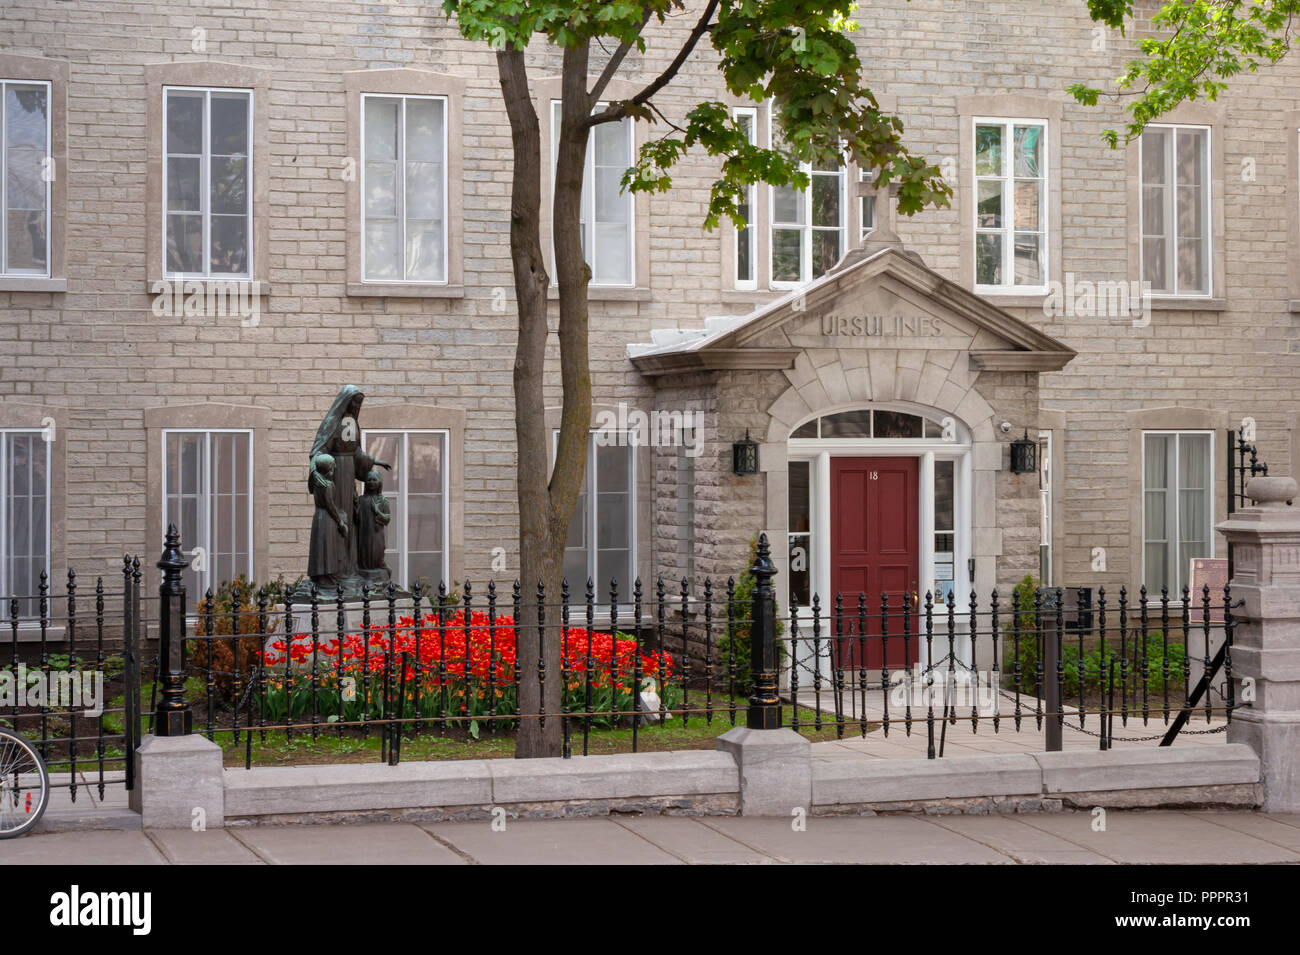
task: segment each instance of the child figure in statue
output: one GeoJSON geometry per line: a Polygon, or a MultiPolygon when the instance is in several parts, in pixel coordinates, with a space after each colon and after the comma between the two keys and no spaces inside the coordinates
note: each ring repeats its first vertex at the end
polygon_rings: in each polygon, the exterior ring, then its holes
{"type": "Polygon", "coordinates": [[[356,501],[357,561],[359,574],[370,585],[386,585],[392,577],[385,561],[385,529],[391,520],[391,505],[383,493],[382,477],[378,469],[371,469],[364,479],[364,494],[356,501]]]}
{"type": "Polygon", "coordinates": [[[312,523],[309,548],[308,575],[321,593],[330,593],[335,590],[346,571],[350,540],[348,518],[337,509],[334,491],[335,459],[330,454],[320,453],[313,458],[308,480],[309,488],[314,497],[315,511],[312,523]]]}

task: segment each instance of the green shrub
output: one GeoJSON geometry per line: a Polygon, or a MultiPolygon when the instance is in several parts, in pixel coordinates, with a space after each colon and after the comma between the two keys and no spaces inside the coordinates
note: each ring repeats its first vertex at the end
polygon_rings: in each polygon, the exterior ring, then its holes
{"type": "MultiPolygon", "coordinates": [[[[1038,581],[1031,575],[1026,575],[1013,591],[1014,618],[1002,627],[1004,684],[1011,689],[1017,688],[1014,667],[1018,656],[1020,668],[1019,690],[1031,693],[1035,691],[1041,639],[1035,632],[1033,607],[1038,581]]],[[[1078,636],[1067,632],[1061,638],[1061,653],[1063,668],[1062,693],[1067,700],[1080,694],[1080,681],[1084,695],[1101,692],[1113,659],[1116,689],[1119,693],[1121,668],[1120,647],[1108,639],[1104,655],[1096,635],[1086,635],[1081,666],[1078,636]]],[[[1163,633],[1159,630],[1148,630],[1144,649],[1140,636],[1134,633],[1125,641],[1124,656],[1127,661],[1128,689],[1141,688],[1143,659],[1147,666],[1146,688],[1150,693],[1164,693],[1165,650],[1163,633]]],[[[1185,653],[1182,643],[1170,643],[1168,649],[1168,670],[1171,683],[1181,685],[1185,653]]],[[[1044,669],[1043,682],[1056,679],[1044,669]]]]}

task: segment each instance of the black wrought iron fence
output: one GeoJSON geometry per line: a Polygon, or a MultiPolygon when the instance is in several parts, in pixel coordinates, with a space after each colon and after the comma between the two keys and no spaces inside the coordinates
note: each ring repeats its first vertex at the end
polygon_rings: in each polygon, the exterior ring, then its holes
{"type": "Polygon", "coordinates": [[[1106,750],[1119,738],[1169,742],[1194,714],[1213,733],[1224,728],[1236,705],[1230,668],[1234,604],[1230,591],[1178,595],[1021,587],[959,604],[936,602],[932,594],[837,595],[832,606],[777,608],[768,542],[761,535],[753,566],[720,586],[656,579],[652,586],[563,588],[553,599],[540,587],[463,584],[458,590],[384,587],[349,602],[342,594],[295,593],[234,583],[191,604],[180,582],[185,564],[174,529],[169,531],[160,589],[144,593],[139,559],[124,560],[120,589],[97,579],[91,595],[73,575],[58,595],[44,581],[26,617],[20,597],[10,600],[10,681],[29,669],[46,681],[64,671],[86,672],[103,681],[102,712],[27,698],[6,703],[0,717],[38,744],[61,786],[133,784],[130,754],[143,734],[175,735],[198,731],[223,745],[232,764],[314,760],[472,755],[492,740],[507,748],[524,723],[558,727],[564,754],[713,746],[712,737],[740,724],[756,728],[788,727],[818,740],[924,733],[926,755],[941,756],[952,732],[1043,732],[1045,748],[1060,748],[1062,732],[1088,733],[1106,750]],[[524,658],[529,639],[540,641],[541,653],[524,658]]]}
{"type": "MultiPolygon", "coordinates": [[[[1226,511],[1229,518],[1240,508],[1249,506],[1251,502],[1246,493],[1246,486],[1251,477],[1268,475],[1268,465],[1259,460],[1257,446],[1247,441],[1247,430],[1243,425],[1234,430],[1228,428],[1226,435],[1228,452],[1226,458],[1226,511]]],[[[1229,543],[1226,548],[1227,570],[1230,580],[1234,567],[1233,545],[1229,543]]]]}
{"type": "MultiPolygon", "coordinates": [[[[927,734],[927,756],[941,756],[948,727],[967,726],[973,732],[1042,731],[1047,749],[1059,749],[1065,729],[1094,736],[1102,750],[1114,745],[1117,724],[1124,740],[1171,742],[1195,711],[1214,733],[1225,729],[1236,703],[1231,667],[1234,602],[1230,590],[1150,594],[1142,586],[1134,597],[1125,586],[1113,595],[1103,588],[1039,588],[1020,585],[1009,594],[995,590],[982,600],[973,590],[965,602],[935,602],[933,594],[836,594],[833,607],[823,608],[817,595],[809,608],[791,608],[786,617],[793,664],[789,669],[789,697],[807,703],[817,728],[831,721],[840,735],[847,729],[927,734]]],[[[801,710],[795,709],[791,728],[800,730],[801,710]]]]}
{"type": "Polygon", "coordinates": [[[132,754],[139,737],[138,660],[132,619],[139,598],[140,562],[127,558],[117,579],[96,576],[88,585],[71,570],[62,585],[54,585],[42,571],[37,594],[11,596],[4,605],[7,658],[0,666],[0,724],[29,739],[47,764],[53,790],[65,789],[74,803],[80,791],[88,786],[103,797],[109,785],[134,786],[132,754]]]}
{"type": "MultiPolygon", "coordinates": [[[[406,748],[429,736],[462,741],[510,737],[525,720],[559,725],[564,755],[661,746],[664,737],[674,744],[697,745],[745,720],[752,686],[750,644],[752,600],[738,595],[735,578],[717,590],[707,579],[694,594],[686,584],[659,578],[647,589],[639,579],[625,590],[615,580],[599,592],[591,581],[575,596],[566,582],[555,600],[541,586],[526,594],[517,581],[508,586],[463,584],[459,590],[383,587],[349,602],[342,594],[316,592],[276,600],[268,590],[239,586],[203,596],[188,618],[182,688],[198,731],[241,754],[246,767],[260,761],[268,746],[334,739],[376,750],[380,759],[395,764],[406,748]],[[541,639],[537,664],[525,667],[519,648],[522,633],[541,639]],[[525,682],[532,682],[542,703],[534,710],[520,710],[525,682]],[[547,647],[559,643],[558,671],[548,661],[547,647]]],[[[166,618],[163,606],[145,607],[148,618],[166,618]]]]}

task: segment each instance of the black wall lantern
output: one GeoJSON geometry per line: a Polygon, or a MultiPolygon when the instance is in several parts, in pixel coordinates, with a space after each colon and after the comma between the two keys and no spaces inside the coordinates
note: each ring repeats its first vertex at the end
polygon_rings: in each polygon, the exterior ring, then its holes
{"type": "Polygon", "coordinates": [[[1026,429],[1023,438],[1012,442],[1010,448],[1010,471],[1015,474],[1024,474],[1033,473],[1037,470],[1036,453],[1037,447],[1036,443],[1028,438],[1026,429]]]}
{"type": "Polygon", "coordinates": [[[751,475],[757,473],[759,468],[759,448],[758,443],[752,440],[747,429],[745,439],[733,443],[733,472],[738,475],[751,475]]]}

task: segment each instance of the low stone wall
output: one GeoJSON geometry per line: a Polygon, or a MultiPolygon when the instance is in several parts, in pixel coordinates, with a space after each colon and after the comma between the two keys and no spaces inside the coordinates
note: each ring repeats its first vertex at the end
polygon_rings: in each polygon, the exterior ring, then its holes
{"type": "Polygon", "coordinates": [[[735,759],[723,751],[674,752],[527,760],[495,760],[403,763],[395,767],[379,764],[291,767],[224,770],[224,813],[227,825],[407,819],[432,820],[487,818],[499,807],[511,818],[604,815],[612,812],[738,815],[739,811],[739,775],[735,759]]]}
{"type": "MultiPolygon", "coordinates": [[[[490,819],[495,811],[509,818],[587,816],[615,813],[788,815],[796,806],[776,806],[768,789],[762,807],[744,797],[738,759],[727,751],[686,751],[562,759],[413,762],[399,765],[365,764],[223,770],[224,820],[227,826],[357,821],[490,819]]],[[[930,760],[811,760],[811,805],[802,806],[812,815],[844,815],[888,812],[981,813],[1052,811],[1071,808],[1254,807],[1262,801],[1259,760],[1247,745],[1229,745],[958,757],[930,760]]],[[[772,764],[777,782],[790,778],[789,753],[772,764]]]]}
{"type": "Polygon", "coordinates": [[[1254,808],[1262,802],[1260,762],[1249,746],[1235,745],[1015,754],[937,759],[839,760],[813,765],[813,814],[830,815],[876,812],[961,812],[986,813],[1095,808],[1217,807],[1254,808]]]}

